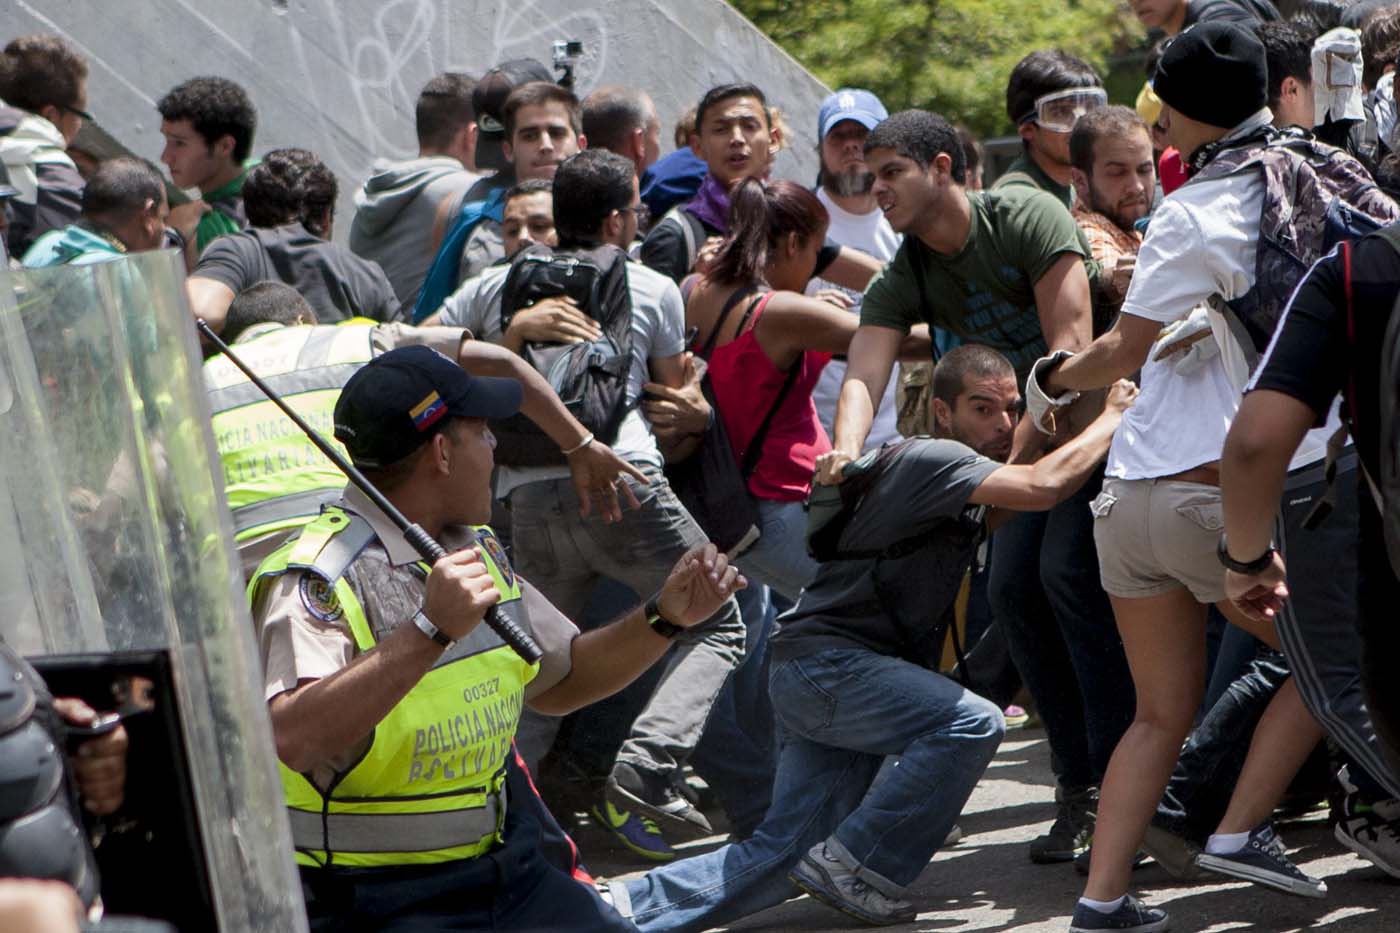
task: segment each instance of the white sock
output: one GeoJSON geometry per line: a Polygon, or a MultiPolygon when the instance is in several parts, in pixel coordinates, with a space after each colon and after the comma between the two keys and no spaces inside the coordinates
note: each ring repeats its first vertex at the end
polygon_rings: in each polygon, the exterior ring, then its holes
{"type": "Polygon", "coordinates": [[[1099,901],[1084,897],[1079,898],[1079,903],[1084,905],[1104,914],[1110,914],[1119,908],[1124,901],[1126,896],[1119,896],[1121,897],[1108,901],[1099,901]]]}
{"type": "Polygon", "coordinates": [[[1207,854],[1218,855],[1224,855],[1233,854],[1240,851],[1246,846],[1250,834],[1246,832],[1229,834],[1213,834],[1208,838],[1205,850],[1207,854]]]}

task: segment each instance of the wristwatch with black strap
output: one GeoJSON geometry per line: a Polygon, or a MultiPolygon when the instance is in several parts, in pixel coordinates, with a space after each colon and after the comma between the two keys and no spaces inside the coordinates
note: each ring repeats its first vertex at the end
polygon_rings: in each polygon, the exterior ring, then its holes
{"type": "Polygon", "coordinates": [[[684,627],[675,624],[665,619],[659,607],[659,592],[646,601],[643,611],[648,623],[655,632],[668,640],[673,639],[684,631],[684,627]]]}
{"type": "Polygon", "coordinates": [[[1274,556],[1278,552],[1272,542],[1262,555],[1251,561],[1240,561],[1231,556],[1228,550],[1226,536],[1222,533],[1219,539],[1217,547],[1217,555],[1220,563],[1227,569],[1243,575],[1252,576],[1259,574],[1270,566],[1274,556]]]}
{"type": "Polygon", "coordinates": [[[411,623],[424,635],[443,648],[450,648],[454,643],[453,639],[439,629],[424,613],[420,607],[410,619],[411,623]]]}

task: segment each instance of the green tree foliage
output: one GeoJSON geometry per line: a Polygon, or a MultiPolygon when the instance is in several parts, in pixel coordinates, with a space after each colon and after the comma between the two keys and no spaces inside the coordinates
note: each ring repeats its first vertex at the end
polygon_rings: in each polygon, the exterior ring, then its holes
{"type": "Polygon", "coordinates": [[[1142,29],[1123,0],[732,0],[735,7],[829,86],[858,86],[874,90],[891,110],[919,107],[935,110],[987,137],[1012,131],[1005,110],[1005,81],[1016,62],[1033,50],[1058,47],[1086,59],[1107,75],[1111,63],[1142,43],[1142,29]]]}

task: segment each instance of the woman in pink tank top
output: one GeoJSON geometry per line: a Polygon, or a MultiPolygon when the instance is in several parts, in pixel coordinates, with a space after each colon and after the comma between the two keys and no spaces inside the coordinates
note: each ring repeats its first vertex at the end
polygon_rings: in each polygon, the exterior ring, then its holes
{"type": "MultiPolygon", "coordinates": [[[[709,375],[718,411],[740,463],[766,420],[768,424],[749,482],[749,490],[759,503],[762,537],[739,561],[745,573],[794,600],[816,568],[805,551],[805,515],[801,506],[808,495],[817,457],[832,446],[812,402],[812,390],[831,355],[844,353],[860,322],[844,308],[801,293],[813,274],[828,225],[827,211],[810,191],[788,180],[765,183],[749,178],[731,191],[730,234],[705,275],[688,291],[686,321],[699,335],[691,349],[701,355],[708,344],[709,375]]],[[[911,333],[900,353],[909,359],[928,358],[928,333],[911,333]]]]}

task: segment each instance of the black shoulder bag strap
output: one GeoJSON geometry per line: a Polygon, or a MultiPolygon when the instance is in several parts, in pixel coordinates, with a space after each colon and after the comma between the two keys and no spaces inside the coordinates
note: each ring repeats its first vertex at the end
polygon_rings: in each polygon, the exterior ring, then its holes
{"type": "Polygon", "coordinates": [[[932,363],[936,366],[940,358],[940,352],[933,331],[932,310],[928,303],[926,274],[921,253],[922,245],[916,237],[911,234],[906,237],[905,245],[908,249],[908,256],[918,292],[921,315],[930,328],[930,354],[932,363]]]}

